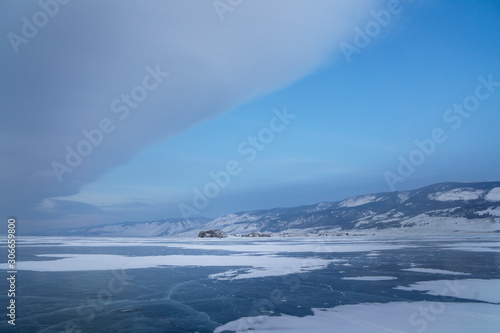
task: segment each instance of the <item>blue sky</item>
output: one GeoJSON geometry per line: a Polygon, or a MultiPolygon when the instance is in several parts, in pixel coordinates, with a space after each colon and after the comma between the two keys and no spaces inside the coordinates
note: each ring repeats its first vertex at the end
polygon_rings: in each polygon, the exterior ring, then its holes
{"type": "Polygon", "coordinates": [[[5,37],[1,44],[2,116],[2,214],[25,221],[25,230],[181,217],[181,203],[193,208],[199,216],[213,217],[232,212],[340,200],[351,195],[416,188],[442,181],[490,181],[499,179],[500,161],[500,89],[494,82],[500,82],[500,1],[454,1],[400,1],[388,24],[372,35],[366,47],[346,59],[340,46],[342,42],[355,46],[356,31],[376,22],[370,11],[387,11],[392,1],[318,1],[314,8],[306,1],[245,2],[223,13],[221,22],[212,1],[187,1],[183,3],[116,1],[58,4],[58,11],[27,43],[19,44],[17,54],[7,33],[22,35],[23,16],[32,21],[34,13],[41,10],[40,4],[3,4],[1,30],[5,37]],[[54,161],[64,164],[67,145],[75,149],[84,138],[81,131],[95,129],[105,117],[114,127],[71,172],[54,177],[54,161]],[[237,149],[252,136],[269,134],[270,121],[284,110],[295,117],[262,146],[250,163],[237,149]],[[195,192],[213,181],[209,174],[225,170],[229,161],[236,161],[241,169],[201,208],[194,205],[195,192]],[[111,107],[113,100],[157,81],[153,90],[140,90],[148,95],[121,121],[111,107]],[[445,142],[435,142],[429,154],[422,153],[414,140],[427,143],[435,129],[440,129],[445,142]],[[479,103],[458,122],[456,113],[446,111],[465,101],[479,103]],[[416,162],[410,174],[399,175],[400,156],[409,161],[411,154],[416,162]],[[387,180],[387,171],[402,178],[391,184],[387,180]],[[150,73],[159,70],[164,75],[155,80],[150,73]],[[475,97],[478,88],[485,98],[475,97]],[[494,83],[485,87],[484,80],[494,83]]]}

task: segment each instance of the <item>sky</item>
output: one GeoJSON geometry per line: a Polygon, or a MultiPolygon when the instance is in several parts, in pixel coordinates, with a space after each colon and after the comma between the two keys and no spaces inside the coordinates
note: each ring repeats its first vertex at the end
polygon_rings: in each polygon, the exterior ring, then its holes
{"type": "Polygon", "coordinates": [[[500,1],[366,0],[335,1],[279,0],[88,1],[42,0],[0,3],[0,187],[0,205],[2,218],[16,217],[20,232],[133,221],[151,221],[168,218],[215,217],[233,212],[302,205],[341,200],[353,195],[413,189],[445,181],[500,181],[500,1]]]}

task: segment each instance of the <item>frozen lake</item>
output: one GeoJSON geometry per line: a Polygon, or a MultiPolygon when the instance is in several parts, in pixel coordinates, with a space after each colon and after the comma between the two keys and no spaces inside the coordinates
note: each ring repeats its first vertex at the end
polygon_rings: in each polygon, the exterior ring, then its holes
{"type": "MultiPolygon", "coordinates": [[[[447,236],[386,236],[356,237],[187,239],[183,238],[105,238],[23,237],[17,244],[16,310],[16,329],[23,332],[330,332],[483,332],[497,332],[500,325],[500,235],[471,234],[447,236]]],[[[0,320],[0,332],[14,331],[3,314],[0,320]]],[[[7,303],[7,283],[2,283],[0,298],[3,305],[7,303]]],[[[1,245],[7,258],[5,240],[1,245]]],[[[6,264],[0,264],[5,276],[6,264]]]]}

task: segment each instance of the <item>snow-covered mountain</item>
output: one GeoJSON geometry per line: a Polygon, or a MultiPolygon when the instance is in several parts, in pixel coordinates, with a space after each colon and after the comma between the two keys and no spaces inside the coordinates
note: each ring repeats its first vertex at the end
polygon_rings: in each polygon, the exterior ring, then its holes
{"type": "Polygon", "coordinates": [[[210,219],[199,217],[193,217],[195,218],[183,219],[179,219],[173,218],[148,222],[128,222],[113,224],[85,227],[51,231],[44,233],[46,235],[83,236],[99,236],[122,237],[144,237],[165,236],[174,235],[179,233],[192,231],[196,234],[203,225],[210,221],[210,219]]]}
{"type": "MultiPolygon", "coordinates": [[[[262,232],[276,234],[333,234],[351,232],[373,232],[390,231],[433,232],[478,231],[487,232],[500,231],[500,182],[488,182],[484,183],[441,183],[410,191],[391,192],[365,195],[348,198],[339,202],[324,202],[312,205],[290,208],[282,208],[229,214],[217,218],[204,225],[204,229],[219,229],[229,234],[246,234],[252,232],[262,232]]],[[[186,232],[182,235],[191,236],[191,232],[186,232]]]]}
{"type": "Polygon", "coordinates": [[[478,232],[500,232],[500,182],[490,182],[474,183],[441,183],[414,190],[363,195],[349,198],[338,202],[322,202],[317,204],[290,208],[281,208],[229,214],[211,220],[204,218],[180,219],[171,219],[154,222],[123,223],[83,228],[69,229],[56,234],[104,236],[196,236],[200,230],[219,229],[230,235],[240,235],[256,232],[278,235],[295,234],[334,234],[350,232],[366,233],[381,232],[419,232],[432,233],[462,231],[478,232]]]}

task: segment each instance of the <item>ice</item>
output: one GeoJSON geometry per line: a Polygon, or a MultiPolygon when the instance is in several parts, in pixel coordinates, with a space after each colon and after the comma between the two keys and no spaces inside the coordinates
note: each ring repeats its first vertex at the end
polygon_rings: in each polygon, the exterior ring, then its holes
{"type": "Polygon", "coordinates": [[[327,244],[297,244],[295,241],[292,245],[285,242],[278,244],[259,242],[251,244],[222,244],[211,242],[212,243],[200,244],[185,243],[181,244],[171,244],[168,246],[179,247],[186,249],[199,249],[208,250],[206,249],[240,252],[279,253],[302,253],[307,252],[326,253],[361,252],[377,250],[390,250],[406,248],[411,246],[402,245],[367,243],[369,244],[327,244]]]}
{"type": "Polygon", "coordinates": [[[70,247],[100,247],[155,246],[188,249],[213,250],[221,250],[235,252],[273,253],[284,252],[288,253],[309,252],[360,252],[378,250],[390,250],[406,248],[412,246],[388,244],[373,239],[369,240],[365,237],[343,237],[325,238],[295,237],[291,240],[285,238],[259,239],[250,240],[246,238],[235,237],[224,239],[215,239],[142,237],[127,238],[123,237],[22,237],[20,241],[24,247],[51,247],[55,246],[70,247]]]}
{"type": "Polygon", "coordinates": [[[459,243],[451,244],[444,246],[448,249],[453,250],[465,251],[476,252],[500,252],[500,242],[470,242],[466,243],[459,243]]]}
{"type": "Polygon", "coordinates": [[[341,279],[345,280],[349,280],[368,281],[380,281],[393,280],[397,279],[397,277],[387,276],[358,276],[356,277],[345,277],[341,279]]]}
{"type": "Polygon", "coordinates": [[[480,247],[478,248],[487,247],[495,247],[500,249],[500,242],[496,241],[492,241],[494,242],[465,242],[455,243],[443,245],[445,247],[461,247],[465,246],[470,247],[480,247]]]}
{"type": "MultiPolygon", "coordinates": [[[[198,239],[176,238],[113,238],[21,237],[22,256],[17,268],[21,275],[38,283],[23,284],[24,294],[30,297],[19,305],[21,331],[62,331],[61,318],[80,320],[82,332],[114,331],[210,332],[228,330],[243,332],[433,332],[496,332],[500,326],[500,309],[498,255],[500,244],[498,234],[471,233],[466,235],[456,233],[449,235],[361,236],[323,237],[198,239]],[[115,274],[136,277],[105,305],[106,311],[95,313],[97,319],[89,327],[77,309],[80,303],[93,302],[112,279],[117,278],[115,274]],[[23,318],[37,318],[44,324],[35,329],[22,322],[23,318]],[[130,329],[137,323],[144,323],[144,328],[130,329]],[[477,252],[456,252],[464,247],[477,252]]],[[[7,269],[6,263],[1,263],[0,268],[7,269]]]]}
{"type": "Polygon", "coordinates": [[[446,270],[439,269],[421,268],[410,268],[406,269],[402,269],[403,271],[418,272],[424,273],[439,274],[458,275],[470,275],[470,273],[466,273],[450,271],[446,270]]]}
{"type": "MultiPolygon", "coordinates": [[[[399,286],[394,289],[410,291],[427,291],[427,294],[446,297],[454,297],[500,304],[500,279],[492,279],[488,280],[480,279],[465,279],[461,280],[443,280],[425,281],[414,283],[407,287],[399,286]]],[[[500,313],[500,309],[496,312],[500,314],[500,313]]]]}
{"type": "Polygon", "coordinates": [[[444,332],[463,333],[477,332],[486,333],[497,333],[500,326],[500,315],[497,305],[474,303],[447,303],[422,301],[415,302],[368,303],[353,305],[345,305],[327,309],[313,309],[313,315],[298,317],[288,315],[245,317],[216,328],[214,333],[219,333],[226,331],[257,333],[283,332],[292,333],[329,333],[333,332],[352,333],[366,332],[375,333],[400,332],[415,332],[440,333],[444,332]]]}
{"type": "MultiPolygon", "coordinates": [[[[236,274],[234,270],[210,276],[211,278],[224,280],[231,279],[240,279],[273,276],[279,276],[306,272],[324,268],[333,263],[343,261],[336,259],[327,260],[315,258],[300,258],[273,256],[258,256],[238,255],[228,256],[206,255],[176,255],[154,256],[131,256],[96,254],[45,254],[38,257],[58,258],[54,260],[32,261],[21,261],[17,263],[17,269],[22,270],[46,272],[79,271],[106,270],[139,269],[166,266],[210,266],[214,267],[237,266],[244,268],[236,274]]],[[[7,263],[1,263],[0,269],[7,269],[7,263]]]]}

